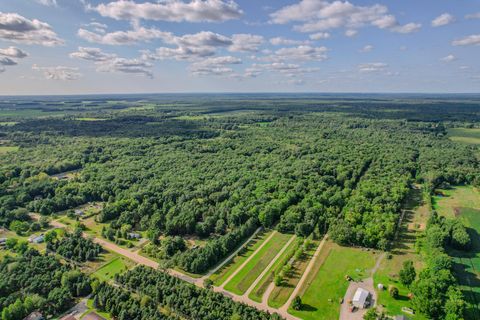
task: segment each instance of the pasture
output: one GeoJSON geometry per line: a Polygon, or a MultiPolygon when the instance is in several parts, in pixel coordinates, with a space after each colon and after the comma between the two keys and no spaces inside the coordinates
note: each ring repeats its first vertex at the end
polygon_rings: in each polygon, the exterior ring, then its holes
{"type": "Polygon", "coordinates": [[[119,274],[127,270],[135,264],[124,257],[118,256],[102,266],[93,273],[93,276],[97,277],[100,281],[108,281],[113,279],[116,274],[119,274]]]}
{"type": "Polygon", "coordinates": [[[461,143],[475,145],[480,145],[480,128],[450,128],[448,131],[448,137],[453,141],[455,141],[461,143]]]}
{"type": "Polygon", "coordinates": [[[371,270],[375,263],[375,256],[372,252],[350,247],[341,247],[328,240],[317,259],[316,269],[312,270],[311,276],[307,280],[304,288],[302,288],[303,294],[300,294],[302,301],[302,309],[298,311],[289,307],[288,312],[293,315],[305,320],[322,320],[339,319],[340,303],[350,283],[344,278],[347,274],[355,280],[360,280],[368,277],[370,268],[371,270]]]}

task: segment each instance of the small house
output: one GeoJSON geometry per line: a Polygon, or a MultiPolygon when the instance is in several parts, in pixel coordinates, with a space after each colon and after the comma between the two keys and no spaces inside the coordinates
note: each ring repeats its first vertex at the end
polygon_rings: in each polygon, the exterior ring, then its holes
{"type": "Polygon", "coordinates": [[[130,239],[139,239],[141,238],[141,234],[133,232],[131,232],[127,234],[130,239]]]}
{"type": "Polygon", "coordinates": [[[75,215],[78,216],[82,216],[84,215],[84,211],[80,209],[75,209],[74,212],[75,215]]]}
{"type": "Polygon", "coordinates": [[[43,313],[37,312],[39,311],[35,311],[31,313],[26,317],[22,320],[43,320],[45,319],[42,314],[43,313]]]}
{"type": "Polygon", "coordinates": [[[366,290],[362,288],[357,288],[357,289],[352,300],[352,305],[360,309],[362,309],[367,308],[370,304],[371,294],[366,290]]]}
{"type": "Polygon", "coordinates": [[[7,240],[7,238],[0,238],[0,244],[5,244],[7,240]]]}
{"type": "Polygon", "coordinates": [[[43,243],[45,239],[44,238],[44,234],[43,234],[36,236],[34,235],[29,238],[29,240],[31,243],[40,244],[38,243],[43,243]]]}

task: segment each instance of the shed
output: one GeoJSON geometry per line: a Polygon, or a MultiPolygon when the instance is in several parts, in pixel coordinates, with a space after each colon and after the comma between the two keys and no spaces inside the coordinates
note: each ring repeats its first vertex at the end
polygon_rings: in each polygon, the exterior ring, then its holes
{"type": "Polygon", "coordinates": [[[44,241],[44,234],[40,234],[42,235],[34,236],[30,237],[29,240],[30,242],[38,244],[39,243],[43,243],[44,241]]]}
{"type": "Polygon", "coordinates": [[[131,233],[128,233],[128,237],[132,239],[139,239],[141,238],[141,234],[133,232],[129,232],[131,233]]]}
{"type": "Polygon", "coordinates": [[[370,293],[366,290],[362,288],[357,288],[357,289],[352,300],[352,305],[360,309],[364,309],[364,308],[368,307],[370,300],[370,293]]]}
{"type": "Polygon", "coordinates": [[[42,314],[43,313],[37,312],[39,311],[35,311],[31,313],[28,316],[23,319],[24,320],[44,320],[44,318],[42,314]]]}

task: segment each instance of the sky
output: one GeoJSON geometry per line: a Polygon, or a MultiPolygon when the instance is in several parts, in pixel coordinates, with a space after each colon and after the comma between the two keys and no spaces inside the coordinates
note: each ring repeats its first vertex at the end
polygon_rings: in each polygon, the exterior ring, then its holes
{"type": "Polygon", "coordinates": [[[372,0],[158,0],[0,0],[0,95],[211,92],[369,92],[480,93],[480,0],[372,0]]]}

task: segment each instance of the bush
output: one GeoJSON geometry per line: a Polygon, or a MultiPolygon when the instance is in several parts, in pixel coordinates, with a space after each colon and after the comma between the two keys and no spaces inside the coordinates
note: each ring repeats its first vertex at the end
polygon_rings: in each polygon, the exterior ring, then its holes
{"type": "Polygon", "coordinates": [[[397,287],[393,286],[390,286],[389,289],[389,293],[392,298],[397,299],[398,299],[399,295],[399,291],[397,287]]]}
{"type": "Polygon", "coordinates": [[[300,297],[301,296],[297,296],[293,299],[292,303],[292,307],[293,309],[299,311],[297,310],[301,310],[302,306],[302,301],[300,297]]]}

